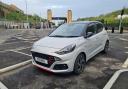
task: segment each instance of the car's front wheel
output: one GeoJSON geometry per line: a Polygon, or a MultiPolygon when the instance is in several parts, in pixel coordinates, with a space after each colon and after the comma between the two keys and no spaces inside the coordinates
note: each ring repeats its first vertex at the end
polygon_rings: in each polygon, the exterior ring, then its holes
{"type": "Polygon", "coordinates": [[[74,67],[74,71],[73,72],[78,75],[82,73],[84,70],[86,62],[85,59],[85,55],[81,53],[81,54],[78,55],[75,62],[74,67]]]}

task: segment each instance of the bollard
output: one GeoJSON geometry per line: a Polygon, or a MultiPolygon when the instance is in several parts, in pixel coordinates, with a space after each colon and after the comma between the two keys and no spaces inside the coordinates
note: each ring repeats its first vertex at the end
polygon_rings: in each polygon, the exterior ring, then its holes
{"type": "Polygon", "coordinates": [[[114,33],[114,29],[116,28],[112,27],[112,33],[114,33]]]}
{"type": "Polygon", "coordinates": [[[105,28],[106,32],[108,29],[107,25],[105,28]]]}
{"type": "Polygon", "coordinates": [[[120,34],[123,34],[123,27],[121,27],[120,32],[120,34]]]}

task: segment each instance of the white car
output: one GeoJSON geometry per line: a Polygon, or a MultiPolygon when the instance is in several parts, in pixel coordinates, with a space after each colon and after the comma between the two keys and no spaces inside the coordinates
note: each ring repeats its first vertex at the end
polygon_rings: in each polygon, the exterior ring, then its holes
{"type": "Polygon", "coordinates": [[[87,61],[91,58],[97,54],[102,51],[107,52],[109,47],[109,38],[107,33],[102,23],[97,21],[87,21],[85,22],[73,22],[69,24],[64,24],[59,27],[47,36],[34,43],[32,48],[31,51],[33,59],[32,62],[34,65],[45,70],[50,71],[56,73],[68,72],[72,72],[72,70],[75,74],[79,74],[83,72],[87,61]]]}

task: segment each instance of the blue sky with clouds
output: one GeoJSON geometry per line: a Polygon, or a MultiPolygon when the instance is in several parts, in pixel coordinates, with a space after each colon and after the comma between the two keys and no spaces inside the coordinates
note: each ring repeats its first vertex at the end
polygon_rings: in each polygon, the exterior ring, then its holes
{"type": "MultiPolygon", "coordinates": [[[[110,12],[116,10],[123,8],[123,6],[128,7],[128,0],[26,0],[28,4],[28,12],[29,14],[33,14],[35,13],[37,14],[42,16],[40,17],[46,18],[47,16],[47,9],[52,9],[53,13],[53,16],[66,16],[67,10],[70,9],[73,11],[73,18],[76,19],[80,17],[85,17],[96,16],[110,12]]],[[[26,9],[24,8],[26,8],[25,4],[25,0],[0,0],[3,2],[10,4],[14,4],[20,8],[25,11],[26,9]]]]}

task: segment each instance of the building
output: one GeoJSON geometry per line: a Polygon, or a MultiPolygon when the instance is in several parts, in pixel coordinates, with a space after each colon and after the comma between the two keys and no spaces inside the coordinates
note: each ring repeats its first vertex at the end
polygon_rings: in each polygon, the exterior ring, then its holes
{"type": "Polygon", "coordinates": [[[9,5],[4,3],[0,1],[0,17],[3,17],[7,14],[11,12],[15,12],[15,11],[19,13],[25,13],[23,11],[14,5],[13,4],[9,5]]]}
{"type": "Polygon", "coordinates": [[[8,6],[10,7],[9,8],[13,11],[19,12],[20,13],[24,13],[24,12],[13,4],[12,4],[8,6]]]}

